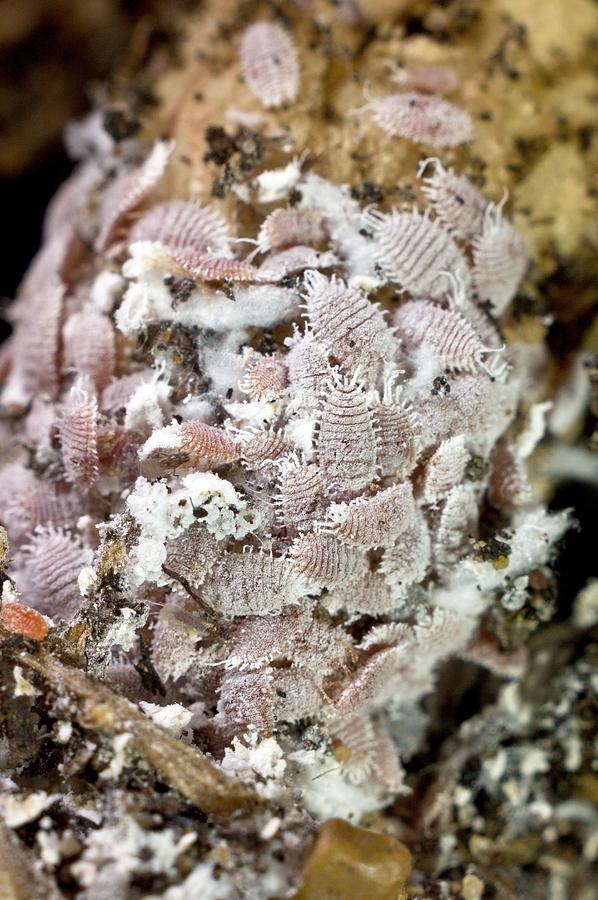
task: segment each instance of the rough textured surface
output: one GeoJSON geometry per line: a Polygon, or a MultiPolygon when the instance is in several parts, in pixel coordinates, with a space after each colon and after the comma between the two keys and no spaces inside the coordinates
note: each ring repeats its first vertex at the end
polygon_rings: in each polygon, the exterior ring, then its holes
{"type": "Polygon", "coordinates": [[[579,596],[572,620],[559,601],[554,559],[573,516],[546,510],[553,481],[574,469],[592,484],[598,477],[582,428],[596,379],[587,279],[596,271],[594,45],[587,39],[598,19],[591,2],[560,3],[452,2],[264,4],[208,0],[176,20],[176,39],[149,56],[119,100],[125,113],[133,95],[150,98],[134,132],[116,140],[106,127],[105,104],[70,130],[69,144],[80,165],[48,209],[42,245],[10,313],[16,332],[3,352],[0,436],[3,590],[0,722],[1,812],[11,836],[28,846],[42,896],[186,898],[393,896],[515,896],[523,864],[526,896],[586,898],[582,878],[595,855],[592,640],[597,617],[592,583],[579,596]],[[398,91],[449,98],[417,105],[426,126],[405,136],[381,130],[370,108],[375,99],[398,91]],[[444,132],[454,106],[472,121],[471,139],[451,149],[416,142],[444,132]],[[250,37],[265,19],[291,43],[288,61],[250,37]],[[286,79],[279,97],[271,80],[282,65],[286,79]]]}

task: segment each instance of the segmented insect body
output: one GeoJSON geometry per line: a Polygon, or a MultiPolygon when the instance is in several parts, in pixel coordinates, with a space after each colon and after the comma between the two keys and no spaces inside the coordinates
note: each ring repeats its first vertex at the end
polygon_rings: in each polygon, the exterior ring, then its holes
{"type": "Polygon", "coordinates": [[[256,432],[242,442],[241,458],[244,465],[249,469],[260,474],[271,476],[276,470],[276,461],[290,452],[290,446],[273,430],[265,430],[256,432]]]}
{"type": "Polygon", "coordinates": [[[466,483],[455,487],[448,493],[439,521],[434,540],[434,552],[437,563],[446,565],[454,562],[467,552],[469,548],[469,541],[476,535],[478,516],[478,506],[475,488],[470,484],[466,483]]]}
{"type": "Polygon", "coordinates": [[[220,553],[217,539],[200,523],[195,523],[166,544],[167,553],[164,571],[176,581],[195,590],[202,584],[211,572],[220,553]]]}
{"type": "Polygon", "coordinates": [[[114,374],[115,366],[115,342],[114,329],[109,319],[100,312],[93,310],[85,310],[70,316],[64,329],[64,360],[67,368],[71,369],[79,376],[87,376],[98,391],[102,391],[107,385],[114,374]]]}
{"type": "Polygon", "coordinates": [[[256,252],[265,253],[271,251],[302,245],[313,247],[319,246],[328,237],[324,217],[317,209],[279,208],[268,215],[262,224],[258,233],[256,252]]]}
{"type": "Polygon", "coordinates": [[[224,218],[217,212],[208,208],[203,208],[193,203],[184,201],[171,201],[153,206],[139,218],[130,231],[128,239],[129,244],[138,241],[149,241],[161,243],[174,254],[180,254],[186,259],[197,259],[207,256],[226,258],[231,256],[229,228],[224,218]]]}
{"type": "Polygon", "coordinates": [[[473,282],[479,300],[483,302],[490,301],[495,315],[500,316],[511,302],[528,267],[529,259],[525,244],[519,232],[501,215],[501,205],[496,206],[491,204],[485,213],[483,233],[473,243],[473,282]]]}
{"type": "Polygon", "coordinates": [[[379,569],[389,583],[407,585],[420,583],[427,573],[431,560],[431,542],[428,528],[424,518],[419,514],[408,527],[403,530],[393,546],[385,547],[379,569]]]}
{"type": "Polygon", "coordinates": [[[403,138],[416,143],[421,143],[440,148],[454,147],[470,141],[472,137],[472,123],[468,114],[452,104],[438,98],[413,91],[392,94],[380,99],[373,99],[368,106],[380,127],[390,135],[403,138]]]}
{"type": "Polygon", "coordinates": [[[222,465],[238,460],[240,455],[240,449],[238,445],[223,429],[196,421],[188,421],[181,424],[179,430],[181,452],[187,457],[190,464],[196,466],[205,461],[210,465],[222,465]]]}
{"type": "Polygon", "coordinates": [[[268,256],[259,268],[260,273],[266,275],[272,280],[280,280],[289,275],[295,274],[310,269],[326,269],[338,263],[337,257],[331,252],[322,252],[309,246],[297,245],[268,256]]]}
{"type": "Polygon", "coordinates": [[[43,612],[67,621],[78,611],[82,601],[78,583],[78,578],[81,568],[89,563],[92,554],[78,540],[63,530],[47,526],[36,530],[23,551],[27,569],[27,576],[31,581],[32,586],[29,598],[33,606],[43,612]]]}
{"type": "Polygon", "coordinates": [[[302,464],[294,456],[281,461],[279,466],[277,503],[279,511],[279,517],[284,525],[301,530],[310,530],[313,523],[314,518],[322,508],[328,493],[327,487],[317,466],[313,464],[302,464]]]}
{"type": "Polygon", "coordinates": [[[358,493],[376,479],[376,439],[372,415],[361,383],[355,379],[347,379],[335,372],[333,378],[326,384],[319,414],[319,427],[317,449],[320,469],[334,496],[353,495],[358,493]]]}
{"type": "Polygon", "coordinates": [[[14,540],[15,535],[22,538],[29,532],[39,526],[47,524],[58,525],[65,525],[73,515],[73,509],[69,499],[60,494],[56,486],[51,484],[47,481],[35,478],[31,472],[26,471],[30,479],[12,492],[3,504],[5,519],[10,522],[11,544],[14,540]]]}
{"type": "Polygon", "coordinates": [[[282,396],[288,384],[288,375],[285,361],[279,357],[267,357],[261,354],[254,354],[249,357],[241,384],[241,389],[248,395],[251,400],[264,401],[276,400],[282,396]]]}
{"type": "Polygon", "coordinates": [[[89,382],[78,382],[71,390],[67,399],[58,412],[57,417],[58,434],[60,439],[63,462],[67,479],[76,484],[88,487],[94,483],[99,473],[99,467],[97,443],[98,424],[98,408],[95,396],[88,390],[89,382]]]}
{"type": "Polygon", "coordinates": [[[427,464],[422,486],[421,497],[422,501],[427,504],[434,504],[443,497],[462,480],[470,455],[466,447],[464,435],[458,435],[442,442],[430,459],[427,464]]]}
{"type": "Polygon", "coordinates": [[[364,215],[367,225],[373,231],[375,258],[388,279],[398,284],[402,290],[409,291],[413,296],[440,298],[445,294],[449,285],[446,273],[449,272],[465,286],[469,285],[470,275],[465,258],[449,234],[438,224],[429,219],[427,213],[423,215],[417,212],[401,212],[393,210],[387,215],[372,210],[364,215]]]}
{"type": "Polygon", "coordinates": [[[419,444],[417,419],[413,411],[393,398],[392,392],[386,391],[382,402],[373,407],[373,416],[376,429],[377,455],[377,466],[382,477],[397,475],[405,478],[413,469],[417,459],[419,444]]]}
{"type": "Polygon", "coordinates": [[[217,709],[218,717],[224,722],[232,724],[238,729],[245,729],[252,723],[262,732],[271,733],[274,726],[274,712],[275,692],[272,675],[268,672],[231,672],[225,677],[220,687],[217,709]]]}
{"type": "Polygon", "coordinates": [[[278,280],[278,274],[260,270],[246,261],[229,258],[206,255],[198,257],[187,248],[185,251],[179,249],[171,251],[172,258],[179,265],[182,270],[195,280],[210,282],[254,283],[268,283],[278,280]]]}
{"type": "Polygon", "coordinates": [[[484,355],[496,352],[494,348],[485,347],[469,322],[458,311],[451,309],[446,310],[430,302],[424,301],[408,301],[397,310],[394,320],[404,347],[408,352],[422,350],[429,353],[444,368],[460,372],[474,373],[480,369],[490,373],[484,360],[484,355]]]}
{"type": "Polygon", "coordinates": [[[515,507],[523,505],[532,499],[532,490],[528,479],[525,462],[512,452],[505,441],[499,440],[496,445],[491,456],[491,469],[488,487],[488,496],[492,504],[500,509],[511,510],[515,507]]]}
{"type": "Polygon", "coordinates": [[[119,175],[105,191],[100,209],[100,228],[96,243],[96,249],[100,252],[105,251],[118,236],[119,232],[125,228],[129,216],[146,198],[164,175],[174,144],[166,142],[157,142],[143,164],[132,171],[119,175]]]}
{"type": "Polygon", "coordinates": [[[300,396],[307,400],[314,400],[319,397],[324,380],[330,376],[329,351],[327,347],[313,336],[314,335],[307,331],[303,334],[296,334],[286,342],[289,349],[286,358],[290,381],[295,397],[300,396]]]}
{"type": "Polygon", "coordinates": [[[339,539],[368,549],[392,544],[400,533],[410,525],[415,515],[415,508],[411,483],[405,482],[380,491],[372,497],[360,497],[348,503],[333,505],[330,510],[327,526],[339,539]]]}
{"type": "Polygon", "coordinates": [[[325,599],[326,606],[331,613],[343,611],[353,616],[366,615],[374,617],[391,614],[402,607],[403,597],[386,581],[377,572],[365,571],[347,583],[341,583],[329,588],[329,592],[325,599]]]}
{"type": "Polygon", "coordinates": [[[360,783],[370,779],[391,791],[398,792],[404,789],[403,779],[404,773],[398,759],[395,745],[384,729],[365,714],[361,714],[336,723],[329,729],[336,740],[349,751],[349,757],[341,763],[343,770],[351,782],[360,783]]]}
{"type": "Polygon", "coordinates": [[[32,298],[31,303],[24,317],[16,339],[15,356],[17,366],[22,378],[25,389],[32,394],[40,393],[55,396],[59,387],[59,349],[60,325],[63,308],[64,286],[60,283],[54,282],[43,293],[32,298]]]}
{"type": "Polygon", "coordinates": [[[367,567],[364,555],[331,535],[319,533],[305,533],[294,539],[289,551],[289,554],[297,570],[302,573],[310,580],[321,586],[326,586],[350,581],[360,573],[364,573],[367,567]]]}
{"type": "Polygon", "coordinates": [[[441,224],[454,236],[463,240],[470,240],[483,231],[484,215],[489,203],[476,189],[466,176],[456,174],[452,169],[444,167],[440,160],[432,158],[423,161],[417,174],[421,177],[430,163],[434,167],[431,175],[423,179],[422,191],[429,199],[437,221],[441,224]]]}
{"type": "Polygon", "coordinates": [[[191,420],[179,424],[175,423],[163,429],[155,431],[145,444],[140,452],[140,457],[166,469],[195,468],[204,469],[208,467],[228,464],[240,458],[240,447],[225,430],[199,421],[191,420]]]}
{"type": "Polygon", "coordinates": [[[306,311],[310,328],[315,336],[342,365],[347,361],[357,364],[379,358],[393,359],[396,342],[381,312],[361,291],[347,287],[343,281],[335,277],[329,279],[314,271],[308,271],[304,278],[306,289],[304,295],[306,311]]]}
{"type": "Polygon", "coordinates": [[[399,70],[393,74],[393,81],[401,86],[404,90],[431,94],[444,95],[453,92],[459,83],[455,71],[444,65],[421,65],[409,65],[399,70]]]}
{"type": "Polygon", "coordinates": [[[248,553],[228,553],[215,563],[210,579],[202,588],[202,597],[208,605],[223,616],[254,615],[262,616],[281,612],[284,607],[298,601],[306,592],[305,585],[288,558],[274,557],[267,553],[252,552],[248,553]]]}
{"type": "Polygon", "coordinates": [[[296,49],[291,37],[283,26],[275,22],[260,21],[252,25],[244,32],[240,47],[241,61],[241,72],[246,84],[266,108],[276,107],[295,100],[299,89],[299,67],[296,49]]]}

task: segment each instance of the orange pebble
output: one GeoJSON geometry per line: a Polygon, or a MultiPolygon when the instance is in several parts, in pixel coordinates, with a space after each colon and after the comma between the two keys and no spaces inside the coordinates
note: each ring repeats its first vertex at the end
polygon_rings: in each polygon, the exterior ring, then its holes
{"type": "Polygon", "coordinates": [[[48,632],[48,626],[43,616],[35,610],[25,605],[15,602],[7,602],[3,604],[1,612],[1,619],[4,626],[9,630],[21,635],[25,638],[38,641],[44,640],[48,632]]]}

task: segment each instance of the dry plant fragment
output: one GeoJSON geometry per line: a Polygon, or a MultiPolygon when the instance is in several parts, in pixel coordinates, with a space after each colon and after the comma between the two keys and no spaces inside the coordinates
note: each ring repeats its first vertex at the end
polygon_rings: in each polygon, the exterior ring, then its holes
{"type": "Polygon", "coordinates": [[[77,714],[80,725],[89,730],[115,734],[128,732],[132,733],[135,749],[169,786],[178,791],[189,802],[214,817],[225,816],[255,803],[256,799],[253,793],[241,784],[226,776],[198,751],[178,741],[143,715],[135,705],[116,694],[105,685],[95,681],[84,673],[64,664],[47,652],[9,651],[18,663],[37,673],[61,696],[65,690],[74,695],[81,706],[77,714]]]}

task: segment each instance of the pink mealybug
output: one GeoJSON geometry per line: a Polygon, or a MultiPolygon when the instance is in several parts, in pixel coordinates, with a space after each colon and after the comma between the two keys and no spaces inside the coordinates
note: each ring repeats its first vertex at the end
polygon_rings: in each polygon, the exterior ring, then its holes
{"type": "Polygon", "coordinates": [[[241,460],[244,466],[257,473],[269,476],[273,475],[276,469],[275,462],[290,452],[290,446],[273,430],[260,430],[242,438],[241,443],[242,448],[241,455],[241,460]]]}
{"type": "Polygon", "coordinates": [[[475,488],[470,484],[466,483],[454,487],[447,496],[440,517],[434,540],[434,552],[437,563],[442,566],[453,563],[464,555],[469,548],[471,539],[476,535],[479,511],[475,488]]]}
{"type": "Polygon", "coordinates": [[[430,354],[442,367],[462,372],[474,373],[480,368],[493,378],[496,373],[490,372],[483,356],[499,352],[504,348],[491,348],[485,347],[469,322],[456,310],[446,310],[430,302],[424,301],[410,301],[400,306],[395,315],[395,321],[401,339],[407,352],[419,351],[430,354]]]}
{"type": "Polygon", "coordinates": [[[163,203],[153,206],[142,215],[133,226],[128,237],[129,244],[138,241],[149,241],[161,243],[174,253],[180,253],[186,258],[199,258],[209,254],[218,257],[228,257],[232,255],[230,251],[230,236],[227,223],[218,212],[189,202],[177,200],[163,203]]]}
{"type": "Polygon", "coordinates": [[[470,455],[465,445],[464,435],[458,435],[442,442],[427,463],[422,485],[421,498],[425,504],[434,504],[442,498],[462,480],[470,455]]]}
{"type": "Polygon", "coordinates": [[[278,208],[268,215],[260,227],[257,238],[255,253],[264,253],[274,250],[278,250],[298,245],[317,246],[321,244],[327,236],[324,217],[317,209],[278,208]]]}
{"type": "Polygon", "coordinates": [[[488,201],[477,190],[466,176],[458,175],[450,168],[445,168],[441,161],[435,158],[427,158],[422,162],[418,171],[418,177],[422,178],[428,166],[433,165],[433,173],[423,179],[422,190],[430,202],[437,221],[445,227],[452,235],[463,240],[470,240],[482,231],[485,212],[488,206],[488,201]]]}
{"type": "Polygon", "coordinates": [[[80,541],[63,530],[49,526],[36,529],[23,553],[27,576],[31,581],[30,602],[41,611],[62,620],[70,620],[80,607],[82,599],[78,583],[78,578],[81,568],[91,561],[91,551],[83,546],[80,541]]]}
{"type": "Polygon", "coordinates": [[[57,419],[58,434],[60,439],[62,458],[68,480],[83,486],[91,486],[98,477],[99,471],[97,443],[98,423],[98,408],[95,395],[91,392],[89,382],[82,380],[75,384],[66,400],[58,410],[57,419]]]}
{"type": "Polygon", "coordinates": [[[284,607],[295,602],[307,593],[306,586],[297,574],[289,559],[285,557],[276,557],[264,552],[247,552],[245,553],[227,553],[215,563],[210,580],[203,587],[202,596],[210,607],[225,617],[241,615],[256,615],[261,616],[281,612],[284,607]]]}
{"type": "Polygon", "coordinates": [[[317,466],[313,464],[301,463],[295,455],[281,459],[279,464],[278,487],[278,492],[275,498],[281,522],[288,527],[293,527],[299,530],[310,530],[314,518],[321,511],[328,493],[328,489],[317,466]]]}
{"type": "Polygon", "coordinates": [[[53,282],[45,290],[34,296],[28,301],[25,313],[20,321],[21,327],[15,337],[15,353],[16,367],[26,391],[32,393],[45,393],[55,396],[60,384],[59,359],[60,325],[63,309],[65,289],[63,283],[53,282]]]}
{"type": "Polygon", "coordinates": [[[338,258],[330,251],[320,251],[309,246],[297,245],[268,256],[259,268],[260,273],[267,275],[273,280],[280,280],[290,275],[299,273],[309,269],[324,269],[332,267],[338,263],[338,258]]]}
{"type": "Polygon", "coordinates": [[[350,581],[360,572],[364,572],[367,567],[364,555],[340,541],[336,537],[320,533],[306,533],[295,539],[290,547],[289,554],[291,559],[299,572],[318,585],[332,585],[350,581]]]}
{"type": "Polygon", "coordinates": [[[330,508],[325,527],[341,540],[346,541],[351,544],[369,549],[393,544],[399,534],[412,523],[415,513],[412,487],[410,482],[404,482],[381,491],[371,497],[359,497],[349,503],[333,504],[330,508]]]}
{"type": "Polygon", "coordinates": [[[363,217],[367,227],[373,231],[375,258],[387,278],[415,296],[441,298],[446,292],[446,271],[450,272],[466,286],[470,280],[470,274],[465,258],[449,234],[438,224],[430,220],[427,213],[423,215],[416,211],[403,212],[393,209],[389,214],[383,214],[375,210],[368,210],[363,217]]]}
{"type": "Polygon", "coordinates": [[[441,64],[409,64],[393,73],[392,80],[404,90],[441,95],[449,94],[455,90],[458,84],[458,79],[453,69],[441,64]]]}
{"type": "Polygon", "coordinates": [[[248,395],[251,400],[264,401],[274,401],[282,396],[288,384],[288,376],[286,364],[280,357],[269,357],[255,352],[249,355],[241,385],[243,392],[248,395]]]}
{"type": "Polygon", "coordinates": [[[271,108],[295,100],[299,87],[299,67],[296,48],[290,35],[283,26],[275,22],[261,21],[252,25],[244,32],[240,47],[241,63],[241,72],[246,84],[264,106],[271,108]]]}
{"type": "Polygon", "coordinates": [[[385,548],[379,568],[380,572],[389,583],[407,585],[418,583],[423,580],[429,568],[431,560],[431,542],[428,528],[423,517],[419,515],[400,535],[394,544],[385,548]]]}
{"type": "Polygon", "coordinates": [[[473,243],[473,281],[478,298],[482,302],[490,301],[494,315],[501,316],[514,297],[529,264],[529,259],[526,247],[522,237],[512,224],[503,218],[502,213],[503,200],[499,205],[490,204],[485,214],[483,232],[473,243]]]}
{"type": "Polygon", "coordinates": [[[305,307],[310,329],[318,340],[325,345],[341,365],[351,362],[357,363],[379,359],[392,359],[396,348],[393,335],[377,305],[370,302],[362,291],[349,287],[340,279],[333,277],[329,279],[313,270],[305,273],[305,307]]]}
{"type": "Polygon", "coordinates": [[[89,309],[71,315],[67,321],[63,332],[65,365],[79,376],[87,376],[99,392],[107,386],[115,371],[115,335],[113,326],[109,318],[96,310],[89,309]]]}
{"type": "Polygon", "coordinates": [[[369,485],[376,478],[376,440],[372,416],[362,384],[357,378],[345,378],[336,370],[325,386],[319,413],[319,424],[317,448],[319,466],[334,496],[354,495],[369,485]]]}
{"type": "Polygon", "coordinates": [[[394,377],[388,377],[385,382],[384,392],[381,402],[374,406],[372,411],[376,429],[377,463],[380,473],[384,477],[399,474],[403,477],[407,476],[415,466],[419,448],[418,423],[415,411],[399,401],[398,391],[394,390],[394,377]]]}
{"type": "Polygon", "coordinates": [[[349,780],[359,784],[369,779],[389,790],[395,792],[407,791],[404,785],[404,773],[397,756],[396,746],[380,724],[363,713],[343,720],[331,727],[332,734],[349,752],[349,757],[342,764],[343,770],[349,780]]]}
{"type": "Polygon", "coordinates": [[[163,176],[174,144],[166,142],[157,142],[143,164],[131,171],[120,175],[110,184],[104,195],[100,209],[100,228],[96,243],[96,249],[100,252],[107,250],[117,237],[120,231],[124,229],[131,214],[146,198],[163,176]]]}
{"type": "Polygon", "coordinates": [[[366,108],[372,111],[374,117],[379,126],[390,135],[439,148],[451,148],[470,141],[472,137],[472,123],[468,114],[454,105],[436,97],[415,92],[393,93],[383,98],[372,98],[366,108]]]}

